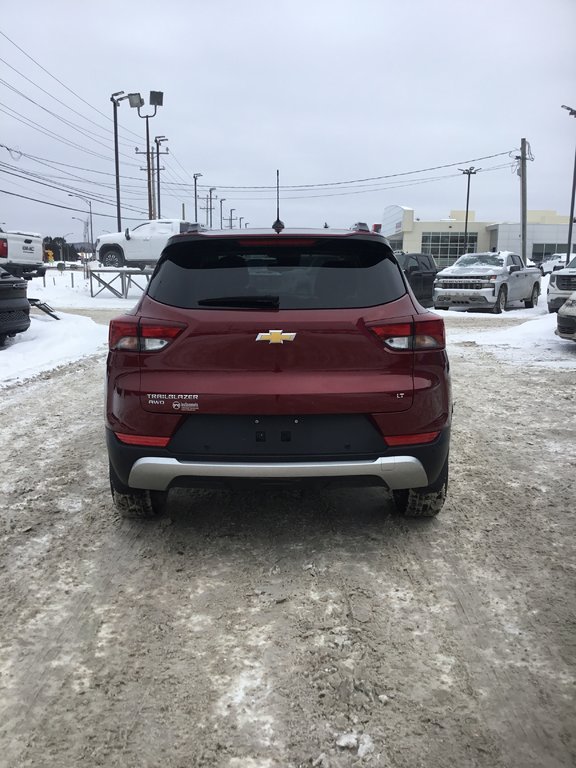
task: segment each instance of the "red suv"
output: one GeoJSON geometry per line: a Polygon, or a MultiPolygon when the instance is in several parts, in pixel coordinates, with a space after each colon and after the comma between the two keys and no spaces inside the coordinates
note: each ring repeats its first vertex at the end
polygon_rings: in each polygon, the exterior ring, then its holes
{"type": "Polygon", "coordinates": [[[433,516],[441,510],[446,495],[452,403],[443,320],[417,303],[386,239],[361,224],[350,230],[194,230],[169,239],[142,298],[132,311],[110,322],[107,368],[106,425],[112,495],[119,512],[126,517],[149,517],[159,512],[171,487],[234,486],[248,483],[334,483],[379,485],[391,491],[398,512],[412,516],[433,516]]]}

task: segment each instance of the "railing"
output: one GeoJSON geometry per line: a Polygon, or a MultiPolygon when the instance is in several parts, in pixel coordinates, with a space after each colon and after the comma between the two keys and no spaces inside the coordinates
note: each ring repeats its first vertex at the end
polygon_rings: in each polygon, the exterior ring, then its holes
{"type": "Polygon", "coordinates": [[[90,269],[90,291],[92,299],[101,293],[106,290],[110,292],[118,298],[124,299],[128,298],[129,291],[133,287],[143,292],[145,289],[152,273],[152,270],[131,269],[90,269]],[[137,280],[138,277],[145,279],[145,284],[137,280]]]}

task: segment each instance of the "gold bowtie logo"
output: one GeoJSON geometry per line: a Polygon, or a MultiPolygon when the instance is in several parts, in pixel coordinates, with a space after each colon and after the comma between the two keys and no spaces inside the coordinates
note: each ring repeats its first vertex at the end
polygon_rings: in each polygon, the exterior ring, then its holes
{"type": "Polygon", "coordinates": [[[263,333],[259,333],[256,338],[256,341],[267,341],[271,344],[282,344],[286,341],[292,341],[295,339],[296,333],[285,333],[281,330],[270,330],[269,332],[263,333]]]}

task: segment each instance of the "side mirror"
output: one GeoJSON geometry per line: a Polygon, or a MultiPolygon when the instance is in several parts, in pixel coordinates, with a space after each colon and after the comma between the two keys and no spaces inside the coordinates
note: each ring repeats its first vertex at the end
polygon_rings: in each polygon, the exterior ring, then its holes
{"type": "Polygon", "coordinates": [[[125,236],[126,240],[130,240],[130,231],[128,227],[125,230],[125,236]]]}

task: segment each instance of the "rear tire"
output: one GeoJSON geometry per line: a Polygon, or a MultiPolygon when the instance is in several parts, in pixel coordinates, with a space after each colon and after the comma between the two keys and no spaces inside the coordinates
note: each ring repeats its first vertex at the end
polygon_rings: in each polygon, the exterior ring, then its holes
{"type": "Polygon", "coordinates": [[[532,308],[537,306],[539,298],[540,293],[538,285],[534,285],[531,295],[530,299],[524,301],[525,308],[532,308]]]}
{"type": "Polygon", "coordinates": [[[448,456],[438,479],[432,484],[424,488],[393,490],[393,496],[397,512],[407,517],[419,518],[436,516],[444,506],[448,485],[448,456]]]}
{"type": "Polygon", "coordinates": [[[152,519],[161,514],[165,506],[167,496],[167,492],[131,488],[123,484],[118,477],[110,463],[109,470],[110,484],[113,501],[121,517],[128,519],[152,519]]]}

